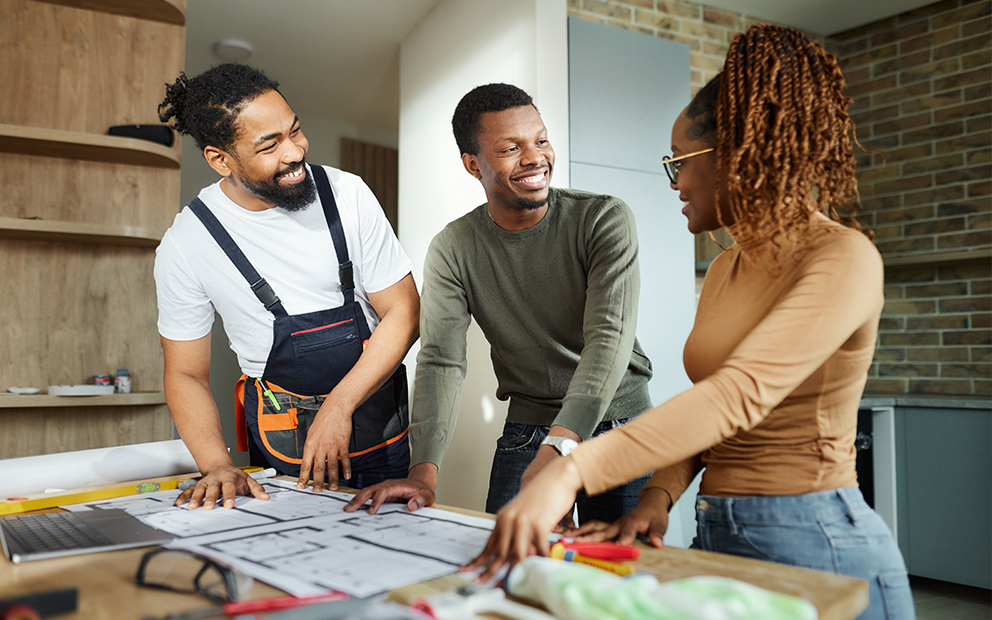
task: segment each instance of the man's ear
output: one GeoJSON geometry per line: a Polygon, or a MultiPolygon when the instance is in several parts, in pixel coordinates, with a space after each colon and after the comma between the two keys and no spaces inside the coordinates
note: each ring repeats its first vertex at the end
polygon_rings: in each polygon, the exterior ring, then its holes
{"type": "Polygon", "coordinates": [[[212,169],[222,176],[226,178],[232,175],[233,171],[230,165],[230,161],[232,157],[230,154],[214,146],[205,146],[203,156],[212,169]]]}
{"type": "Polygon", "coordinates": [[[481,181],[482,177],[481,173],[479,169],[477,156],[467,153],[462,153],[462,162],[467,172],[476,178],[481,181]]]}

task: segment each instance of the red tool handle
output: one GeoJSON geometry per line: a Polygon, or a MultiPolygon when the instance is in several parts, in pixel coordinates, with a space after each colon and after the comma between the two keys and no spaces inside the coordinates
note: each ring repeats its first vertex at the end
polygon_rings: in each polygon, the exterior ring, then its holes
{"type": "Polygon", "coordinates": [[[2,614],[2,620],[40,620],[41,616],[34,608],[22,603],[16,603],[1,610],[2,614]]]}
{"type": "Polygon", "coordinates": [[[236,615],[256,612],[286,609],[322,602],[342,601],[348,599],[348,594],[338,591],[332,591],[325,593],[297,597],[293,596],[275,597],[225,603],[222,610],[225,615],[236,615]]]}
{"type": "Polygon", "coordinates": [[[559,540],[566,548],[586,557],[596,559],[617,561],[622,560],[635,560],[639,558],[640,553],[639,548],[631,545],[622,545],[617,543],[603,542],[568,542],[564,540],[559,540]]]}

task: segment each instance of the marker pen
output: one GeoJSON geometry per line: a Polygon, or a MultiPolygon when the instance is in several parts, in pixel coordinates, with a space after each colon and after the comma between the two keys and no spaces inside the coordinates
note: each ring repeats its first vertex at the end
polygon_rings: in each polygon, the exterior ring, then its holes
{"type": "Polygon", "coordinates": [[[584,564],[605,570],[621,576],[627,576],[635,573],[636,571],[632,563],[628,562],[616,562],[586,557],[566,548],[563,543],[557,543],[551,547],[550,558],[576,563],[584,564]]]}

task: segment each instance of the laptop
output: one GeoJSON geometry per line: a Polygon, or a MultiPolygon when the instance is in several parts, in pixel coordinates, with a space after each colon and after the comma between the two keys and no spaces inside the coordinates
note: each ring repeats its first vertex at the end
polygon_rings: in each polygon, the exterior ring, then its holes
{"type": "Polygon", "coordinates": [[[0,517],[0,541],[7,557],[14,563],[161,544],[172,540],[174,536],[143,523],[135,517],[120,509],[100,509],[91,511],[48,513],[0,517]]]}

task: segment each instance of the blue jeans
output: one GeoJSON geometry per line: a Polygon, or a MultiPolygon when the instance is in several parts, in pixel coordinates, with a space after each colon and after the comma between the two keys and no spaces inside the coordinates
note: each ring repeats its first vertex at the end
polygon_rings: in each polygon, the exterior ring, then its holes
{"type": "MultiPolygon", "coordinates": [[[[492,467],[486,510],[490,513],[495,513],[516,496],[520,488],[520,478],[535,457],[542,441],[548,434],[550,427],[506,422],[504,426],[503,435],[498,439],[492,467]]],[[[639,492],[651,475],[645,475],[609,491],[591,497],[580,491],[577,497],[579,523],[593,520],[613,522],[637,506],[639,492]]],[[[597,426],[592,435],[594,437],[626,423],[630,418],[603,422],[597,426]]]]}
{"type": "Polygon", "coordinates": [[[866,620],[914,620],[915,610],[904,561],[887,525],[865,502],[859,488],[844,488],[824,492],[786,496],[719,497],[699,495],[696,502],[697,534],[691,548],[725,553],[850,576],[866,580],[868,584],[868,606],[857,619],[866,620]]]}

